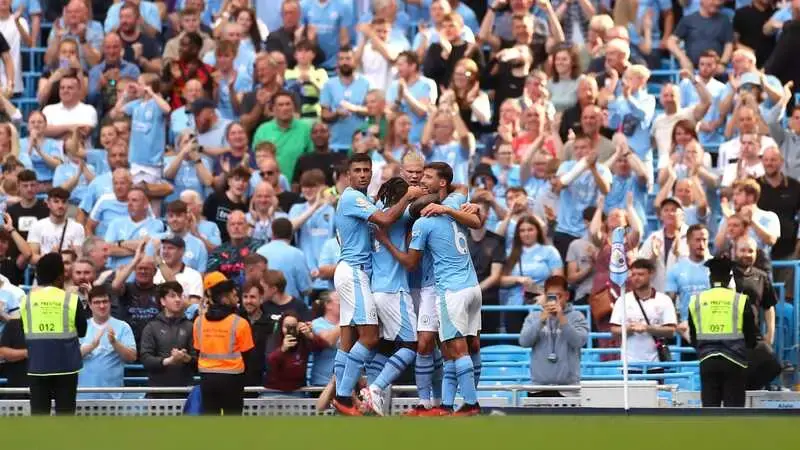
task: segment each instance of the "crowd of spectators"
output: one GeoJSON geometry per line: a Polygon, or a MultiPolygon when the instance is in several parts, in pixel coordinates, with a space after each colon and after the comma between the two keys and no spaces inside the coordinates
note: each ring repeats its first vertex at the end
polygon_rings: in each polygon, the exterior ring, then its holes
{"type": "MultiPolygon", "coordinates": [[[[619,306],[593,318],[595,329],[636,334],[627,358],[653,361],[654,336],[686,335],[688,298],[708,286],[702,262],[714,254],[735,258],[766,324],[763,340],[771,345],[775,332],[771,261],[796,259],[800,201],[800,109],[794,109],[793,86],[800,85],[800,69],[790,51],[800,36],[800,2],[691,0],[389,0],[62,1],[0,0],[0,141],[2,229],[0,235],[0,369],[9,386],[25,385],[24,341],[15,313],[40,256],[54,251],[64,255],[69,288],[78,292],[91,310],[90,329],[82,340],[80,386],[121,386],[124,364],[140,361],[152,387],[190,384],[197,358],[191,342],[191,321],[204,306],[203,275],[217,270],[240,285],[241,315],[250,321],[256,347],[246,358],[248,383],[288,392],[306,384],[327,385],[338,338],[338,302],[331,282],[339,251],[333,219],[338,194],[347,187],[346,160],[349,153],[368,153],[374,163],[369,195],[395,175],[419,182],[424,162],[444,161],[453,168],[454,181],[478,206],[485,226],[468,234],[469,246],[481,284],[484,305],[521,305],[541,301],[547,278],[564,277],[568,286],[550,285],[558,301],[545,310],[563,319],[553,326],[576,327],[558,352],[571,355],[586,342],[584,326],[568,304],[586,304],[621,289],[609,280],[610,231],[625,226],[628,261],[637,263],[629,290],[647,306],[620,324],[619,306]],[[46,50],[35,68],[27,54],[40,42],[46,50]],[[36,108],[21,100],[26,92],[35,97],[36,108]],[[310,380],[305,380],[308,360],[314,360],[310,380]],[[38,81],[22,73],[40,69],[38,81]]],[[[539,333],[562,336],[536,314],[485,314],[483,333],[522,332],[519,344],[533,346],[539,333]]],[[[574,366],[560,376],[533,374],[542,383],[574,383],[574,366]]],[[[775,270],[774,281],[784,281],[791,299],[792,271],[775,270]]]]}

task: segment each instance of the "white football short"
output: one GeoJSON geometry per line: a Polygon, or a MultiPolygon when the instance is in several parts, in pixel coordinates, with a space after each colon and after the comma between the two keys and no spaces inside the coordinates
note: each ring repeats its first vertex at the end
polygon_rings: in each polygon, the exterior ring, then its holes
{"type": "Polygon", "coordinates": [[[417,330],[420,332],[439,332],[439,312],[436,303],[436,290],[434,286],[428,286],[412,290],[412,296],[417,317],[417,330]]]}
{"type": "Polygon", "coordinates": [[[376,306],[370,284],[370,276],[360,268],[355,268],[341,260],[337,265],[334,275],[334,285],[340,300],[340,326],[378,325],[378,319],[376,306]]]}
{"type": "Polygon", "coordinates": [[[381,338],[389,341],[416,342],[417,338],[416,331],[417,318],[412,299],[409,293],[401,291],[396,293],[382,293],[378,292],[374,293],[374,297],[381,329],[381,338]]]}
{"type": "Polygon", "coordinates": [[[441,292],[436,296],[440,320],[439,336],[441,341],[445,342],[457,338],[478,335],[481,328],[481,317],[482,295],[479,285],[456,291],[448,291],[441,292]]]}

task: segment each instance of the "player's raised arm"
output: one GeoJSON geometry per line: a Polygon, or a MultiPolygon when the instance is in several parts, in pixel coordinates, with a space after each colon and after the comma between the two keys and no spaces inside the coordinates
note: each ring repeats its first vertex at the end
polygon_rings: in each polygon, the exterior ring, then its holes
{"type": "Polygon", "coordinates": [[[390,226],[399,219],[410,203],[424,194],[423,190],[419,187],[414,186],[410,186],[404,196],[395,204],[384,211],[375,211],[369,216],[368,221],[377,225],[382,228],[386,228],[390,226]]]}

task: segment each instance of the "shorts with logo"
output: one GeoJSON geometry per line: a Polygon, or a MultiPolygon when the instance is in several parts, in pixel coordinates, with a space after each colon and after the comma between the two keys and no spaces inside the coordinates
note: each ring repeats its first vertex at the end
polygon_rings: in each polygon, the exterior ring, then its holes
{"type": "Polygon", "coordinates": [[[481,328],[481,317],[482,295],[480,287],[476,285],[457,291],[443,290],[436,296],[440,319],[439,338],[443,342],[457,338],[469,336],[477,336],[481,328]]]}
{"type": "Polygon", "coordinates": [[[434,285],[412,290],[412,296],[414,303],[414,307],[417,314],[417,330],[420,332],[439,332],[439,312],[436,303],[436,290],[434,285]]]}
{"type": "Polygon", "coordinates": [[[377,310],[371,288],[369,274],[360,268],[353,267],[341,260],[337,265],[334,274],[334,286],[340,300],[340,326],[378,325],[377,310]]]}
{"type": "Polygon", "coordinates": [[[381,338],[389,341],[416,342],[417,338],[416,333],[417,318],[412,298],[410,294],[403,291],[395,293],[387,293],[375,292],[374,297],[381,329],[381,338]]]}

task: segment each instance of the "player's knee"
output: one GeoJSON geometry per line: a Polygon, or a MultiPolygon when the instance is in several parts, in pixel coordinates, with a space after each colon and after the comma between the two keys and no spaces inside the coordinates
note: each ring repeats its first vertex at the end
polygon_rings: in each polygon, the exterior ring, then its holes
{"type": "Polygon", "coordinates": [[[446,346],[446,358],[452,360],[468,355],[468,348],[467,344],[466,339],[455,339],[448,342],[446,346]]]}
{"type": "Polygon", "coordinates": [[[376,349],[378,345],[380,340],[378,331],[377,327],[366,327],[359,331],[359,341],[361,344],[369,349],[376,349]]]}
{"type": "Polygon", "coordinates": [[[435,341],[431,335],[427,333],[420,333],[419,338],[417,344],[417,352],[421,354],[425,355],[429,354],[433,352],[434,348],[435,341]]]}
{"type": "Polygon", "coordinates": [[[410,349],[416,352],[417,350],[417,342],[400,342],[398,347],[410,349]]]}

